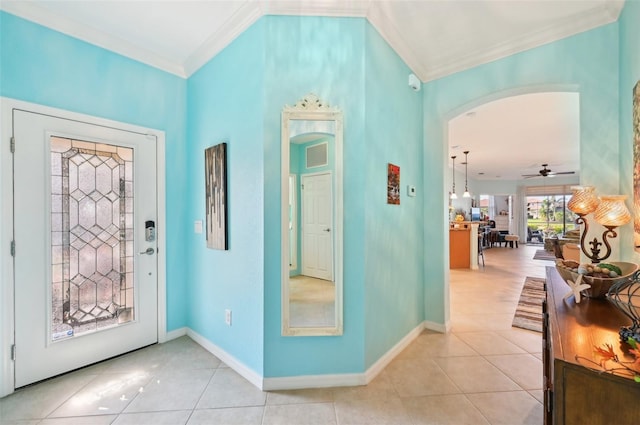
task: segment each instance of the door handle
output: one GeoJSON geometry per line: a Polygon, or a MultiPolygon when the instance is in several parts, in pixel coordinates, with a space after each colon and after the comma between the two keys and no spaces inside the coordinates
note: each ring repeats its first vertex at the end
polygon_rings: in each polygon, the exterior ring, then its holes
{"type": "Polygon", "coordinates": [[[328,229],[324,229],[325,232],[330,232],[330,228],[326,228],[328,229]]]}
{"type": "Polygon", "coordinates": [[[144,251],[139,253],[139,255],[150,255],[154,254],[155,250],[153,248],[149,247],[144,251]]]}

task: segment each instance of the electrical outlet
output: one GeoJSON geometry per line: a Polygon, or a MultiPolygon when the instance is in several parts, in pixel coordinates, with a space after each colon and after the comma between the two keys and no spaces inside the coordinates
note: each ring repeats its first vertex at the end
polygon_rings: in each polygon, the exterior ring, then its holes
{"type": "Polygon", "coordinates": [[[232,320],[232,311],[229,309],[225,309],[225,323],[229,326],[231,326],[232,320]]]}

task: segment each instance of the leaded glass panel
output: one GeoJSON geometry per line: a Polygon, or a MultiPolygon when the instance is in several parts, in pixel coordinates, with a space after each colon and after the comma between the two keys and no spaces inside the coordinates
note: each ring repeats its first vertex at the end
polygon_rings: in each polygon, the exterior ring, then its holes
{"type": "Polygon", "coordinates": [[[53,340],[95,331],[134,320],[133,238],[133,149],[124,147],[56,137],[51,137],[51,250],[52,320],[51,339],[53,340]]]}

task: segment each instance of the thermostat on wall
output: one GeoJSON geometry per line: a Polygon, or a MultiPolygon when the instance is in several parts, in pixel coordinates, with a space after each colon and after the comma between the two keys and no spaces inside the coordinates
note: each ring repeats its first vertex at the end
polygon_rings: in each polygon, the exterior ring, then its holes
{"type": "Polygon", "coordinates": [[[415,186],[411,185],[408,185],[407,188],[407,195],[411,197],[415,197],[416,195],[416,190],[415,186]]]}

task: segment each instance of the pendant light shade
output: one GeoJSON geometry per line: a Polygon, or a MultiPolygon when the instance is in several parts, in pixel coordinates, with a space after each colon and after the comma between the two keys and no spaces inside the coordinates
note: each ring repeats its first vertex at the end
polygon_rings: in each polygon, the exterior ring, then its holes
{"type": "Polygon", "coordinates": [[[450,197],[450,199],[457,199],[457,195],[455,189],[455,160],[456,156],[454,155],[455,156],[451,156],[452,162],[452,191],[450,197]]]}
{"type": "Polygon", "coordinates": [[[468,190],[468,176],[467,172],[468,162],[468,157],[469,151],[464,151],[465,157],[465,190],[463,196],[463,198],[470,198],[471,196],[468,190]]]}

